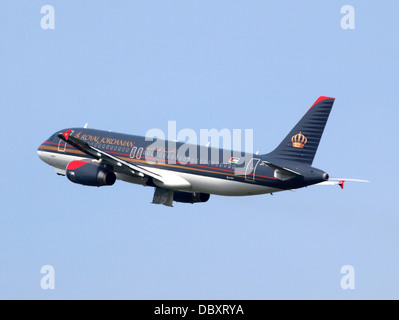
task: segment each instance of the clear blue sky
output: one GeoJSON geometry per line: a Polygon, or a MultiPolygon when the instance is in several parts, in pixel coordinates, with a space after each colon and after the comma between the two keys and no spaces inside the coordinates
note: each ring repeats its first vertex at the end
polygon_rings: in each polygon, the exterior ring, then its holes
{"type": "Polygon", "coordinates": [[[317,298],[340,299],[399,298],[399,208],[397,200],[399,59],[397,1],[372,2],[358,1],[104,1],[6,1],[1,4],[0,53],[1,138],[0,267],[0,298],[62,299],[67,298],[176,299],[224,299],[317,298]],[[176,121],[178,129],[254,129],[255,149],[266,154],[278,144],[321,94],[337,98],[314,164],[334,177],[363,178],[373,180],[371,184],[348,184],[343,192],[337,187],[312,187],[305,190],[245,198],[212,197],[208,203],[196,205],[176,204],[173,209],[150,204],[154,190],[121,182],[110,188],[92,188],[76,185],[57,175],[37,157],[36,148],[55,131],[88,123],[93,128],[143,135],[151,128],[167,129],[167,120],[176,121]],[[340,269],[344,264],[355,267],[356,290],[342,291],[340,269]],[[356,30],[341,30],[341,6],[351,4],[355,7],[356,30]],[[42,290],[40,270],[43,265],[55,266],[56,290],[42,290]],[[55,7],[55,30],[42,30],[40,9],[45,3],[55,7]]]}

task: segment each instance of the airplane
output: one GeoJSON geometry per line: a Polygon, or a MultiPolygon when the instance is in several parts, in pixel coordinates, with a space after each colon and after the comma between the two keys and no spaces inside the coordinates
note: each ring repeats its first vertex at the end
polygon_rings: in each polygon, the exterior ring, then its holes
{"type": "Polygon", "coordinates": [[[365,180],[347,179],[330,179],[326,171],[311,167],[335,99],[321,95],[275,150],[267,154],[239,154],[235,151],[213,148],[209,146],[191,145],[197,151],[194,157],[189,154],[179,155],[176,151],[183,146],[182,142],[161,141],[166,148],[154,148],[154,143],[143,137],[85,128],[70,128],[55,133],[38,148],[38,154],[41,160],[53,167],[58,175],[66,176],[72,182],[87,186],[111,186],[118,180],[140,185],[154,187],[155,190],[152,203],[173,207],[173,202],[190,203],[202,203],[210,200],[210,195],[231,196],[243,196],[269,194],[289,190],[294,190],[314,185],[338,185],[343,189],[345,181],[369,182],[365,180]],[[215,154],[220,156],[218,160],[213,159],[215,154]],[[228,161],[222,156],[228,154],[228,161]],[[176,148],[168,148],[171,144],[176,148]]]}

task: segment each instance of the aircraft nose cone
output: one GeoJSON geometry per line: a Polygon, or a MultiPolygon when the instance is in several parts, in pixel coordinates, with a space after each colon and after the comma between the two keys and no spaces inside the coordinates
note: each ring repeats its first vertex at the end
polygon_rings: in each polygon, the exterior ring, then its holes
{"type": "Polygon", "coordinates": [[[38,155],[41,160],[43,160],[42,157],[42,152],[39,148],[37,151],[37,153],[38,155]]]}
{"type": "Polygon", "coordinates": [[[43,158],[43,152],[41,148],[42,146],[41,144],[37,150],[37,153],[40,159],[44,161],[43,158]]]}
{"type": "Polygon", "coordinates": [[[38,147],[37,152],[37,153],[39,157],[43,162],[48,163],[49,163],[48,154],[47,156],[43,149],[44,144],[42,144],[38,147]]]}

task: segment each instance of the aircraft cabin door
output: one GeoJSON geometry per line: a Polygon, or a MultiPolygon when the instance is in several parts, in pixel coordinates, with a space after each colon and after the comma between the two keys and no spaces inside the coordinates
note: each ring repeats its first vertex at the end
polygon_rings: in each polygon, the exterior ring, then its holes
{"type": "Polygon", "coordinates": [[[255,176],[256,170],[260,162],[260,159],[254,158],[250,160],[246,168],[245,173],[245,179],[249,181],[255,181],[255,176]]]}

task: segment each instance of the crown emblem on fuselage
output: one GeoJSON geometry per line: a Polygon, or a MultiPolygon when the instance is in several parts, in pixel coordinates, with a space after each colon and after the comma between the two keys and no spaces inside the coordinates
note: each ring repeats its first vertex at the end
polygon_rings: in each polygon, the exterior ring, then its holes
{"type": "Polygon", "coordinates": [[[307,138],[301,132],[293,136],[291,140],[294,148],[299,148],[303,149],[307,142],[307,138]]]}

